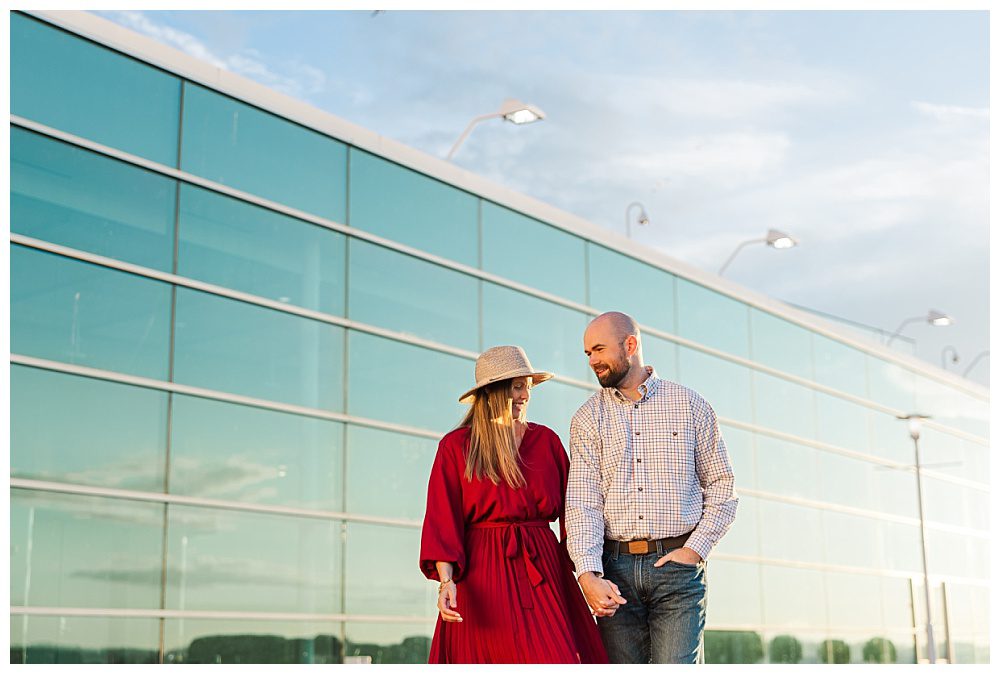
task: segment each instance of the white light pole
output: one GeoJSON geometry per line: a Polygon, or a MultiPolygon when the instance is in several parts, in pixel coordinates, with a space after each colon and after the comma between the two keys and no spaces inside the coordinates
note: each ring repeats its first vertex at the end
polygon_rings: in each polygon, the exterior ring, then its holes
{"type": "Polygon", "coordinates": [[[927,558],[925,524],[922,495],[921,470],[919,451],[919,441],[923,420],[930,418],[929,416],[920,414],[909,414],[896,417],[908,421],[908,429],[914,444],[914,456],[918,501],[918,510],[920,526],[921,548],[924,582],[926,613],[927,656],[930,664],[936,664],[936,647],[931,620],[931,604],[927,558]]]}
{"type": "Polygon", "coordinates": [[[629,216],[630,212],[634,207],[638,207],[640,211],[638,215],[637,221],[639,225],[648,225],[650,220],[645,208],[640,202],[636,201],[629,204],[626,209],[625,214],[626,233],[628,238],[631,238],[630,229],[631,221],[629,216]]]}
{"type": "Polygon", "coordinates": [[[743,248],[749,245],[760,243],[764,243],[768,246],[779,250],[791,248],[799,244],[798,240],[783,232],[770,228],[764,238],[748,240],[741,243],[722,266],[717,273],[721,276],[732,261],[743,248]]]}
{"type": "Polygon", "coordinates": [[[929,310],[927,314],[923,316],[912,317],[904,320],[897,329],[886,342],[886,346],[889,346],[895,338],[899,336],[904,327],[911,323],[916,322],[925,321],[931,325],[941,327],[951,325],[954,321],[950,316],[939,311],[933,310],[929,310]]]}
{"type": "Polygon", "coordinates": [[[501,118],[518,125],[544,120],[545,116],[544,112],[535,106],[528,104],[516,99],[506,99],[497,111],[473,118],[448,153],[447,160],[451,160],[459,147],[467,137],[475,125],[488,119],[501,118]]]}

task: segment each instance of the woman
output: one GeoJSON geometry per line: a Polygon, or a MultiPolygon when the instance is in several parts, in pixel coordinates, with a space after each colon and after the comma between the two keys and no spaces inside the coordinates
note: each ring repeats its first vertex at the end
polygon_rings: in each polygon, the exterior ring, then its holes
{"type": "Polygon", "coordinates": [[[563,509],[569,462],[558,436],[551,429],[525,420],[531,387],[553,377],[550,373],[534,371],[520,346],[498,346],[485,351],[476,362],[476,385],[459,399],[473,405],[458,427],[441,440],[429,481],[427,506],[422,533],[420,568],[429,579],[439,581],[438,619],[430,653],[430,663],[606,663],[606,655],[595,623],[574,578],[565,545],[563,509]],[[557,540],[548,523],[559,517],[562,545],[557,540]]]}

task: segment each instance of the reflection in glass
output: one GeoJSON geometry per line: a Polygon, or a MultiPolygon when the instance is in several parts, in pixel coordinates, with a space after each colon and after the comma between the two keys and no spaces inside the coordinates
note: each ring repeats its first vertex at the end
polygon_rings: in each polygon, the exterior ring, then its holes
{"type": "Polygon", "coordinates": [[[717,630],[707,629],[704,634],[704,659],[707,664],[734,664],[738,663],[755,664],[761,662],[764,656],[764,645],[760,634],[752,630],[717,630]]]}
{"type": "Polygon", "coordinates": [[[346,536],[345,611],[349,614],[374,615],[396,615],[431,618],[436,616],[437,585],[424,578],[417,567],[415,556],[419,550],[420,532],[418,528],[408,528],[372,525],[348,522],[346,536]]]}
{"type": "Polygon", "coordinates": [[[869,438],[869,419],[873,412],[868,408],[818,391],[814,393],[817,406],[816,420],[817,424],[817,439],[822,442],[859,452],[871,453],[869,438]]]}
{"type": "Polygon", "coordinates": [[[762,579],[764,614],[764,622],[770,626],[788,628],[821,628],[827,625],[827,611],[823,572],[812,570],[763,565],[762,579]]]}
{"type": "Polygon", "coordinates": [[[914,462],[914,447],[908,432],[906,423],[889,414],[873,410],[869,415],[872,432],[872,453],[883,458],[910,465],[914,462]]]}
{"type": "Polygon", "coordinates": [[[349,311],[352,320],[414,335],[459,348],[478,351],[479,337],[479,281],[474,277],[353,238],[350,242],[349,311]]]}
{"type": "Polygon", "coordinates": [[[397,242],[474,267],[479,266],[478,198],[452,186],[353,147],[350,151],[350,226],[370,232],[397,242]]]}
{"type": "Polygon", "coordinates": [[[340,613],[340,523],[336,521],[175,505],[168,507],[167,575],[165,604],[168,609],[321,613],[340,613]]]}
{"type": "Polygon", "coordinates": [[[177,301],[175,344],[175,380],[184,384],[309,407],[338,411],[343,407],[343,363],[344,329],[329,324],[185,288],[177,288],[177,301]]]}
{"type": "Polygon", "coordinates": [[[348,414],[389,421],[444,433],[456,426],[467,407],[458,403],[458,397],[475,383],[474,362],[463,358],[351,330],[349,334],[350,378],[349,383],[348,414]]]}
{"type": "MultiPolygon", "coordinates": [[[[910,582],[908,578],[886,576],[881,579],[881,596],[883,615],[883,621],[886,629],[890,631],[905,631],[914,629],[914,620],[910,582]]],[[[897,646],[901,645],[897,642],[897,646]]]]}
{"type": "Polygon", "coordinates": [[[751,307],[750,312],[751,340],[752,360],[765,365],[807,379],[813,379],[812,333],[807,329],[771,314],[751,307]]]}
{"type": "Polygon", "coordinates": [[[823,511],[823,520],[826,543],[825,549],[827,562],[835,565],[876,569],[885,568],[885,522],[881,520],[833,511],[823,511]]]}
{"type": "Polygon", "coordinates": [[[770,531],[775,523],[760,519],[759,499],[745,494],[741,494],[736,519],[729,529],[714,549],[714,553],[756,556],[760,555],[760,539],[763,533],[770,531]]]}
{"type": "Polygon", "coordinates": [[[755,370],[753,374],[755,423],[767,428],[783,431],[804,438],[816,438],[816,424],[815,391],[798,384],[755,370]]]}
{"type": "Polygon", "coordinates": [[[342,223],[346,220],[346,145],[327,136],[190,82],[185,82],[183,102],[184,111],[181,156],[181,168],[186,171],[264,198],[342,223]]]}
{"type": "Polygon", "coordinates": [[[660,378],[676,382],[677,376],[677,354],[678,348],[676,343],[657,337],[648,333],[643,333],[641,336],[644,364],[653,366],[657,374],[660,378]]]}
{"type": "Polygon", "coordinates": [[[764,634],[764,639],[767,644],[767,662],[775,664],[815,664],[819,662],[818,655],[819,645],[824,638],[825,630],[820,630],[804,628],[789,628],[764,634]]]}
{"type": "Polygon", "coordinates": [[[171,493],[215,499],[284,505],[310,509],[341,510],[343,506],[342,491],[342,449],[343,425],[336,422],[176,394],[173,403],[169,486],[171,493]]]}
{"type": "Polygon", "coordinates": [[[358,426],[349,424],[347,435],[347,474],[346,487],[348,512],[418,520],[423,518],[427,494],[427,482],[437,448],[437,442],[431,439],[358,426]]]}
{"type": "Polygon", "coordinates": [[[158,379],[167,379],[170,297],[170,285],[15,245],[10,248],[11,300],[11,350],[15,353],[80,365],[158,379]]]}
{"type": "MultiPolygon", "coordinates": [[[[882,630],[881,582],[879,577],[872,575],[841,573],[828,571],[825,575],[827,599],[830,626],[835,630],[839,628],[855,629],[864,628],[870,629],[872,634],[879,634],[882,630]]],[[[860,541],[858,545],[865,545],[868,541],[860,541]]]]}
{"type": "Polygon", "coordinates": [[[884,548],[887,559],[887,567],[892,570],[914,573],[922,573],[920,538],[920,533],[917,525],[906,524],[895,522],[885,522],[883,526],[886,532],[884,548]]]}
{"type": "Polygon", "coordinates": [[[342,622],[293,621],[166,619],[164,623],[164,663],[180,664],[333,664],[341,662],[342,640],[342,622]]]}
{"type": "Polygon", "coordinates": [[[345,662],[359,664],[417,663],[422,664],[427,662],[434,628],[434,622],[429,621],[421,623],[377,623],[359,622],[346,624],[345,662]]]}
{"type": "Polygon", "coordinates": [[[131,618],[76,617],[11,615],[10,664],[156,664],[159,659],[159,619],[131,618]]]}
{"type": "Polygon", "coordinates": [[[724,437],[735,478],[735,487],[738,493],[743,488],[757,488],[755,449],[755,435],[748,431],[722,424],[720,429],[724,437]]]}
{"type": "Polygon", "coordinates": [[[882,497],[878,492],[880,477],[879,472],[892,469],[883,466],[825,451],[816,451],[817,465],[820,477],[820,500],[831,503],[871,510],[879,510],[882,497]]]}
{"type": "Polygon", "coordinates": [[[764,557],[788,560],[821,563],[825,562],[824,547],[824,535],[822,523],[822,511],[812,508],[760,499],[759,504],[760,520],[768,535],[761,535],[761,553],[764,557]]]}
{"type": "Polygon", "coordinates": [[[559,435],[564,448],[569,449],[569,428],[572,417],[582,404],[592,395],[594,391],[550,380],[532,390],[527,412],[529,420],[549,427],[559,435]]]}
{"type": "Polygon", "coordinates": [[[178,253],[178,274],[266,298],[330,314],[344,315],[345,238],[342,234],[188,184],[182,184],[180,194],[180,211],[178,253]]]}
{"type": "Polygon", "coordinates": [[[10,224],[12,232],[163,271],[172,271],[175,181],[154,173],[15,127],[11,127],[11,179],[10,224]]]}
{"type": "Polygon", "coordinates": [[[761,623],[761,603],[760,568],[757,564],[716,559],[712,558],[708,565],[711,582],[707,583],[708,605],[712,608],[707,613],[710,628],[715,625],[753,625],[761,623]]]}
{"type": "Polygon", "coordinates": [[[16,365],[11,365],[11,475],[20,478],[57,481],[144,491],[162,491],[164,483],[167,393],[159,391],[16,365]]]}
{"type": "Polygon", "coordinates": [[[749,307],[742,302],[681,278],[676,280],[678,295],[678,331],[679,335],[705,345],[745,358],[749,357],[749,307]]]}
{"type": "MultiPolygon", "coordinates": [[[[668,272],[599,245],[588,242],[589,305],[601,311],[620,311],[631,315],[637,322],[671,333],[675,332],[675,287],[676,277],[668,272]]],[[[663,366],[649,359],[659,369],[663,366]]]]}
{"type": "Polygon", "coordinates": [[[176,165],[181,84],[177,77],[18,13],[10,13],[10,103],[11,113],[172,167],[176,165]]]}
{"type": "Polygon", "coordinates": [[[757,484],[760,489],[775,494],[786,496],[796,496],[816,500],[822,500],[821,486],[817,463],[820,450],[761,434],[756,434],[757,449],[756,454],[757,484]]]}
{"type": "Polygon", "coordinates": [[[869,397],[873,400],[907,414],[915,408],[915,376],[913,372],[895,364],[870,355],[866,355],[869,384],[869,397]]]}
{"type": "Polygon", "coordinates": [[[678,346],[678,382],[695,390],[710,403],[718,416],[753,423],[753,400],[750,383],[750,369],[683,346],[678,346]]]}
{"type": "Polygon", "coordinates": [[[509,209],[484,200],[482,204],[482,268],[488,272],[576,302],[585,303],[584,240],[557,228],[509,209]],[[526,251],[545,251],[545,257],[525,258],[526,251]]]}
{"type": "Polygon", "coordinates": [[[867,384],[865,370],[866,354],[855,348],[815,332],[812,337],[813,345],[815,378],[816,382],[863,398],[868,396],[867,384]]]}
{"type": "Polygon", "coordinates": [[[483,283],[483,343],[485,348],[503,344],[515,344],[523,347],[533,366],[541,370],[548,371],[586,381],[592,377],[583,348],[583,334],[590,317],[574,310],[491,283],[483,283]]]}
{"type": "Polygon", "coordinates": [[[162,560],[163,504],[12,489],[10,509],[10,576],[11,606],[95,607],[108,608],[160,608],[160,571],[162,560]]]}

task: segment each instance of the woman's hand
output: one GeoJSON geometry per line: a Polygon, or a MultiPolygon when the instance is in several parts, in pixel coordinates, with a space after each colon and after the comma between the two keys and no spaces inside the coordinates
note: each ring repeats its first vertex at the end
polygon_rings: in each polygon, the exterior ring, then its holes
{"type": "Polygon", "coordinates": [[[439,592],[437,606],[443,621],[448,622],[462,622],[462,617],[457,611],[457,587],[454,581],[449,581],[442,584],[439,592]]]}

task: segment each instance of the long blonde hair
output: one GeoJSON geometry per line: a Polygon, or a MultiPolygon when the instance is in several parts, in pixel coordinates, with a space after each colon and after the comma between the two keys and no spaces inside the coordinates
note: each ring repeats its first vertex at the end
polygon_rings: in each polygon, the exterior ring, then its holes
{"type": "Polygon", "coordinates": [[[481,480],[484,475],[497,486],[502,478],[510,487],[516,489],[525,485],[525,479],[518,463],[518,450],[515,437],[512,412],[511,380],[504,380],[483,387],[476,391],[474,401],[458,427],[470,427],[470,438],[466,461],[465,478],[470,481],[475,477],[481,480]]]}

